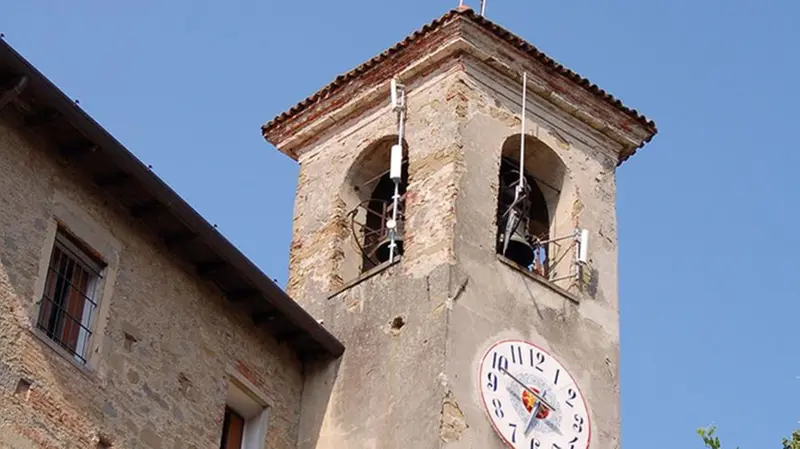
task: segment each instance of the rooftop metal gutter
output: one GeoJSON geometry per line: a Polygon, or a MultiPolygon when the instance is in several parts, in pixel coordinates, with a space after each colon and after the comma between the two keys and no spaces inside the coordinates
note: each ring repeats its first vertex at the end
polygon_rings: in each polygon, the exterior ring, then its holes
{"type": "Polygon", "coordinates": [[[0,39],[0,62],[8,66],[17,75],[27,79],[28,87],[38,99],[53,109],[118,165],[120,169],[128,173],[148,192],[152,195],[170,212],[183,223],[190,232],[194,233],[223,260],[229,264],[247,281],[251,283],[270,303],[290,321],[305,332],[331,355],[338,358],[344,351],[344,345],[321,325],[267,276],[165,183],[151,171],[118,141],[17,52],[6,42],[0,39]]]}

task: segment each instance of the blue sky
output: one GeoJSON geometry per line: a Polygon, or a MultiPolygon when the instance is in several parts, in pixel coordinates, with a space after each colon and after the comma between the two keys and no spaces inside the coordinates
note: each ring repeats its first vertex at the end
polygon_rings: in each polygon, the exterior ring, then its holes
{"type": "MultiPolygon", "coordinates": [[[[800,165],[796,131],[800,58],[800,3],[769,0],[573,1],[489,0],[487,16],[534,43],[541,49],[657,121],[660,132],[654,141],[618,170],[622,360],[623,447],[657,449],[701,447],[694,428],[715,422],[728,448],[761,449],[779,446],[779,439],[800,425],[800,379],[798,266],[800,183],[794,177],[800,165]]],[[[0,5],[0,33],[16,48],[174,188],[266,272],[283,283],[286,279],[296,165],[261,139],[260,125],[342,73],[367,59],[457,4],[457,0],[256,2],[166,1],[113,2],[90,0],[75,2],[28,0],[0,5]]]]}

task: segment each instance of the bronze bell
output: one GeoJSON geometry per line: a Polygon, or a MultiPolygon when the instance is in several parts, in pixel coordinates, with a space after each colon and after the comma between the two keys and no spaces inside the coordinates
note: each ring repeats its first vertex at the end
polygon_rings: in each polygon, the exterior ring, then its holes
{"type": "Polygon", "coordinates": [[[510,237],[507,245],[503,244],[506,242],[501,242],[505,248],[504,256],[518,264],[525,267],[529,267],[534,262],[534,249],[530,243],[526,240],[524,225],[527,224],[523,221],[517,225],[517,226],[513,233],[510,237]]]}
{"type": "MultiPolygon", "coordinates": [[[[391,239],[387,228],[385,234],[378,244],[374,254],[378,262],[381,263],[388,261],[390,256],[390,249],[391,239]]],[[[399,255],[403,253],[404,226],[404,222],[402,219],[398,219],[396,223],[395,240],[396,247],[394,252],[395,256],[399,255]]]]}

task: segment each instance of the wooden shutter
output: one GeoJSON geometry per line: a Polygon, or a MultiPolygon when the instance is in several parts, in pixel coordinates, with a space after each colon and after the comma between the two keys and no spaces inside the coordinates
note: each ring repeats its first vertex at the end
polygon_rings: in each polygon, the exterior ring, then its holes
{"type": "Polygon", "coordinates": [[[223,427],[223,434],[220,449],[241,449],[245,421],[244,418],[231,409],[226,406],[223,427]]]}
{"type": "Polygon", "coordinates": [[[63,334],[61,338],[62,343],[75,352],[83,348],[77,348],[78,335],[81,329],[83,314],[90,274],[82,267],[76,261],[72,261],[74,266],[69,280],[65,302],[63,306],[65,314],[63,328],[63,334]]]}

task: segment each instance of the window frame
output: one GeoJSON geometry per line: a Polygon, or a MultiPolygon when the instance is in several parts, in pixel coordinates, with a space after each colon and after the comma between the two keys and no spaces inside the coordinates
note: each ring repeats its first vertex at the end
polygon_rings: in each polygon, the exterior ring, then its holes
{"type": "Polygon", "coordinates": [[[110,344],[105,337],[110,305],[117,276],[122,245],[110,232],[90,217],[82,207],[60,192],[55,191],[46,225],[45,236],[39,258],[38,275],[35,281],[28,316],[27,329],[42,343],[76,367],[91,379],[98,380],[105,371],[100,368],[102,356],[107,355],[110,344]],[[56,245],[64,245],[65,240],[71,251],[76,245],[86,256],[79,261],[93,268],[101,267],[100,274],[95,290],[95,306],[90,323],[91,334],[86,338],[83,356],[84,362],[77,360],[74,354],[48,335],[38,325],[50,268],[51,258],[56,245]]]}
{"type": "Polygon", "coordinates": [[[242,433],[241,448],[225,448],[221,445],[227,435],[225,425],[227,420],[223,420],[223,427],[220,434],[220,449],[264,449],[269,431],[269,414],[271,407],[265,395],[254,385],[235,369],[231,368],[228,371],[228,389],[223,411],[231,410],[243,418],[244,422],[242,433]]]}
{"type": "Polygon", "coordinates": [[[37,315],[36,326],[45,336],[71,354],[77,364],[85,365],[89,344],[94,333],[94,325],[98,310],[99,292],[107,264],[96,256],[64,228],[60,226],[57,228],[48,263],[48,269],[45,279],[45,287],[41,296],[37,315]],[[84,298],[79,317],[72,315],[70,301],[74,298],[73,291],[84,298]],[[75,286],[73,275],[79,267],[86,275],[83,286],[75,286]],[[68,278],[62,273],[60,265],[65,258],[67,266],[72,262],[72,274],[68,278]],[[75,324],[78,328],[73,347],[69,335],[75,324]],[[59,298],[55,297],[57,290],[61,290],[59,298]],[[58,253],[58,261],[53,260],[58,253]],[[67,316],[59,318],[59,313],[67,316]],[[65,297],[67,302],[63,303],[65,297]],[[48,292],[52,288],[53,292],[48,292]]]}

